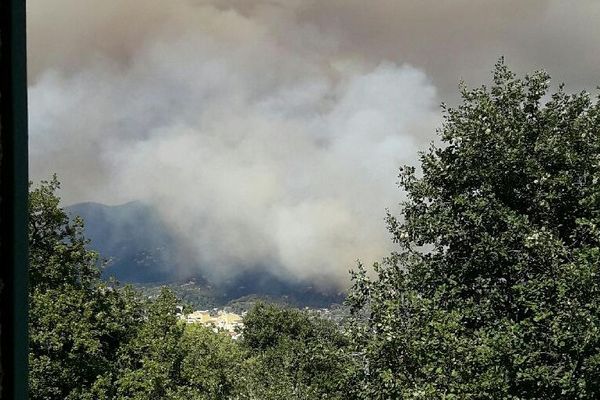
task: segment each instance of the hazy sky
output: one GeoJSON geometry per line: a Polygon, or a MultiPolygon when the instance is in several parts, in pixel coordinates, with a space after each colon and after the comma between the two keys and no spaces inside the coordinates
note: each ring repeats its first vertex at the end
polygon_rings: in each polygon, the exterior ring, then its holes
{"type": "Polygon", "coordinates": [[[188,258],[216,279],[258,264],[283,277],[343,284],[357,257],[370,264],[392,248],[383,220],[386,207],[396,212],[402,195],[395,185],[398,166],[416,162],[416,153],[433,140],[440,121],[439,102],[456,103],[458,82],[463,78],[470,86],[484,84],[495,61],[504,54],[509,65],[520,74],[544,67],[558,81],[565,81],[568,90],[594,89],[600,82],[600,1],[564,1],[314,0],[216,1],[172,0],[28,0],[30,134],[30,175],[36,181],[56,172],[63,183],[62,196],[65,204],[88,200],[114,204],[138,199],[156,206],[180,240],[188,258]]]}

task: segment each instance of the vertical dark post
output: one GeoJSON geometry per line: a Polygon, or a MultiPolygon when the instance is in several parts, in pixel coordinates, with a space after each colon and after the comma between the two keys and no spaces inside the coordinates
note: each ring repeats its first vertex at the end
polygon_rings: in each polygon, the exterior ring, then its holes
{"type": "Polygon", "coordinates": [[[27,399],[27,365],[28,347],[27,324],[28,238],[27,232],[28,186],[27,98],[26,69],[26,45],[25,0],[0,0],[0,180],[0,253],[1,289],[0,293],[1,385],[0,399],[27,399]]]}

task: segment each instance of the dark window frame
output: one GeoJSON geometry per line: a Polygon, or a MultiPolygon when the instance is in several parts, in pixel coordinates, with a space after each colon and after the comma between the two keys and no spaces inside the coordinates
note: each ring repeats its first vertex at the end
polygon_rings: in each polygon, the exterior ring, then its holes
{"type": "Polygon", "coordinates": [[[28,222],[28,145],[27,122],[26,13],[25,0],[1,0],[0,5],[0,253],[2,260],[0,264],[0,279],[1,284],[0,297],[1,387],[0,399],[27,399],[28,377],[27,371],[28,349],[28,222]]]}

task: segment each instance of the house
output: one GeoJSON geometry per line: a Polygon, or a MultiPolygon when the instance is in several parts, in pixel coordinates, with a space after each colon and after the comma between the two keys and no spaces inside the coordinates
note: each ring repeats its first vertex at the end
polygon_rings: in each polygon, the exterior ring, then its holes
{"type": "Polygon", "coordinates": [[[185,316],[186,322],[191,324],[192,323],[200,323],[204,325],[208,324],[208,323],[212,322],[213,318],[207,310],[203,310],[201,311],[195,311],[185,316]]]}

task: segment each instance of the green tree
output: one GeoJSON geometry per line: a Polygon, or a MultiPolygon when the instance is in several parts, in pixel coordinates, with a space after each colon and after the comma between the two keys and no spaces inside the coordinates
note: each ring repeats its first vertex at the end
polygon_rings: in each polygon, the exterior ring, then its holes
{"type": "Polygon", "coordinates": [[[30,395],[32,399],[56,400],[71,399],[91,400],[128,399],[226,399],[232,396],[243,361],[243,351],[230,338],[199,327],[186,327],[177,314],[178,299],[170,289],[162,288],[156,299],[143,299],[140,293],[127,286],[121,288],[114,282],[104,282],[100,279],[101,263],[97,254],[87,249],[88,242],[83,235],[83,221],[78,218],[71,219],[60,206],[60,200],[56,194],[60,186],[55,176],[51,181],[44,181],[30,192],[30,326],[30,395]]]}
{"type": "Polygon", "coordinates": [[[181,382],[176,398],[185,399],[229,399],[239,397],[239,390],[245,378],[243,371],[243,366],[246,354],[237,343],[227,335],[220,332],[216,333],[210,329],[201,325],[191,324],[186,327],[180,344],[183,355],[180,374],[181,382]]]}
{"type": "Polygon", "coordinates": [[[251,352],[245,364],[243,398],[252,399],[339,399],[346,396],[348,382],[353,373],[353,363],[349,352],[348,339],[333,323],[298,310],[259,303],[245,316],[242,344],[251,352]]]}
{"type": "Polygon", "coordinates": [[[35,399],[93,399],[110,398],[111,380],[116,371],[114,367],[118,348],[131,337],[142,317],[140,305],[136,302],[134,294],[128,289],[118,291],[100,280],[99,260],[97,254],[86,249],[87,242],[83,235],[83,223],[80,219],[70,220],[68,215],[59,207],[59,199],[55,193],[60,186],[55,176],[51,181],[44,182],[30,192],[30,228],[29,233],[30,255],[30,309],[29,324],[30,346],[30,398],[35,399]]]}
{"type": "Polygon", "coordinates": [[[29,277],[31,291],[61,288],[65,286],[70,286],[74,288],[88,288],[94,286],[98,281],[100,274],[98,254],[85,248],[88,243],[83,234],[83,220],[77,217],[71,220],[65,211],[59,206],[60,199],[55,192],[61,187],[55,174],[51,181],[42,181],[37,188],[30,190],[29,197],[29,250],[30,254],[29,277]]]}
{"type": "Polygon", "coordinates": [[[119,352],[118,362],[119,368],[119,375],[116,383],[117,387],[117,394],[119,399],[166,399],[172,395],[180,382],[180,369],[183,353],[180,344],[184,329],[184,322],[177,317],[177,310],[178,300],[170,289],[164,287],[156,299],[147,303],[144,308],[144,321],[131,341],[123,345],[119,352]]]}
{"type": "Polygon", "coordinates": [[[401,218],[388,215],[388,226],[400,248],[375,267],[374,278],[360,265],[348,301],[366,322],[356,321],[354,332],[363,367],[359,375],[362,399],[408,398],[496,398],[517,399],[600,398],[600,104],[587,93],[567,94],[561,85],[555,93],[549,93],[549,75],[539,71],[520,80],[501,61],[496,65],[491,88],[462,89],[463,104],[455,108],[444,107],[445,119],[440,135],[443,146],[433,146],[420,156],[422,174],[411,167],[401,168],[400,185],[407,195],[401,218]]]}

